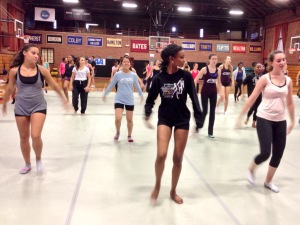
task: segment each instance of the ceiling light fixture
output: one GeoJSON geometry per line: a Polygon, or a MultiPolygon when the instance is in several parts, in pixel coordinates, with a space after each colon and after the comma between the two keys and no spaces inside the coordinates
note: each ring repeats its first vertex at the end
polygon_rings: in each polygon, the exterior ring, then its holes
{"type": "Polygon", "coordinates": [[[244,12],[240,10],[231,10],[228,12],[232,15],[242,15],[244,12]]]}
{"type": "Polygon", "coordinates": [[[137,4],[133,3],[123,3],[122,6],[126,8],[136,8],[137,6],[137,4]]]}
{"type": "Polygon", "coordinates": [[[182,7],[178,7],[178,11],[185,12],[191,12],[192,10],[192,8],[184,6],[180,6],[182,7]]]}
{"type": "Polygon", "coordinates": [[[79,3],[79,0],[63,0],[63,2],[68,3],[79,3]]]}

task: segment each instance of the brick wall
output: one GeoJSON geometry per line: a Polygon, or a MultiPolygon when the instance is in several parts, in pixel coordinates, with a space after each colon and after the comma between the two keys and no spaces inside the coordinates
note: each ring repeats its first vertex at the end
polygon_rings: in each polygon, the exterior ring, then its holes
{"type": "MultiPolygon", "coordinates": [[[[54,48],[55,58],[55,62],[53,66],[57,67],[61,61],[62,58],[67,56],[71,54],[77,56],[91,56],[93,55],[97,57],[118,59],[126,53],[128,53],[136,60],[149,60],[151,53],[155,54],[155,58],[159,59],[160,57],[159,53],[155,53],[155,51],[149,51],[149,53],[144,53],[130,52],[130,47],[125,46],[126,44],[130,44],[130,39],[148,40],[148,38],[142,37],[120,36],[113,36],[94,34],[74,33],[70,33],[58,32],[60,33],[41,31],[32,31],[26,33],[42,34],[43,43],[38,45],[39,48],[54,48]],[[103,47],[92,47],[86,45],[86,36],[103,37],[103,47]],[[63,36],[63,44],[46,44],[46,34],[55,34],[63,36]],[[117,38],[122,38],[122,47],[118,48],[106,47],[106,37],[117,38]],[[82,36],[83,38],[83,45],[67,45],[66,43],[67,35],[82,36]]],[[[262,46],[262,43],[258,42],[245,42],[227,41],[205,40],[174,39],[170,39],[175,43],[181,45],[181,41],[191,41],[196,42],[197,49],[199,47],[199,43],[213,43],[213,52],[195,51],[186,51],[186,59],[190,62],[206,62],[208,59],[208,55],[215,52],[215,43],[229,43],[231,48],[233,43],[239,43],[246,44],[247,49],[247,53],[224,53],[216,52],[219,58],[219,62],[222,62],[229,54],[232,58],[232,63],[235,67],[239,61],[243,61],[246,67],[251,67],[252,62],[257,61],[262,61],[262,53],[249,53],[249,49],[250,45],[262,46]]]]}

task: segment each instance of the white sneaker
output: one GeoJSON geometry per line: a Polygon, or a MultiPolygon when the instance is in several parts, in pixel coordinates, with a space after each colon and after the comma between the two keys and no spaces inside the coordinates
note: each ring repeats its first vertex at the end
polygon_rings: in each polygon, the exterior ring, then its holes
{"type": "Polygon", "coordinates": [[[279,188],[275,186],[275,185],[271,183],[266,183],[265,181],[264,186],[264,187],[269,189],[274,192],[277,193],[279,192],[279,188]]]}
{"type": "Polygon", "coordinates": [[[228,115],[229,114],[226,110],[224,113],[224,115],[228,115]]]}
{"type": "Polygon", "coordinates": [[[249,183],[253,185],[255,185],[255,175],[251,172],[248,170],[247,169],[246,176],[246,177],[249,183]]]}
{"type": "Polygon", "coordinates": [[[219,113],[219,110],[217,106],[215,109],[216,114],[217,113],[219,113]]]}
{"type": "Polygon", "coordinates": [[[207,136],[210,138],[215,138],[215,136],[210,134],[207,136]]]}

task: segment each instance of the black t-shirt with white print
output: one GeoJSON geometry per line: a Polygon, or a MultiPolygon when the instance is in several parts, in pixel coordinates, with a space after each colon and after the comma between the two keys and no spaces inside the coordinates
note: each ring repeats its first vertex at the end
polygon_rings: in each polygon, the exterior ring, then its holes
{"type": "Polygon", "coordinates": [[[149,91],[145,106],[145,112],[146,116],[150,116],[155,101],[159,93],[161,98],[161,103],[159,107],[158,115],[158,119],[160,120],[169,122],[171,124],[188,123],[190,119],[190,112],[186,104],[187,99],[187,95],[189,95],[192,101],[193,107],[197,128],[201,128],[203,125],[201,121],[202,112],[200,108],[199,102],[195,88],[194,81],[190,73],[187,72],[180,69],[176,73],[172,74],[168,74],[167,72],[161,72],[154,77],[152,83],[151,87],[149,91]]]}

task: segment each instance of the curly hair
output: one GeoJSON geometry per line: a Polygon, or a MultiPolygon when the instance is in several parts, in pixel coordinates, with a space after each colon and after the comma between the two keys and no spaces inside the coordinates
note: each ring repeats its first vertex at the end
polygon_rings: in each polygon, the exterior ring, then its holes
{"type": "Polygon", "coordinates": [[[174,44],[170,44],[166,48],[165,47],[161,53],[161,58],[162,60],[160,65],[160,69],[165,72],[166,71],[168,66],[170,62],[169,57],[171,56],[175,57],[179,51],[181,51],[183,48],[181,46],[174,44]]]}

